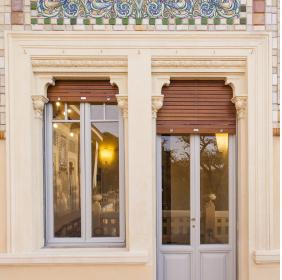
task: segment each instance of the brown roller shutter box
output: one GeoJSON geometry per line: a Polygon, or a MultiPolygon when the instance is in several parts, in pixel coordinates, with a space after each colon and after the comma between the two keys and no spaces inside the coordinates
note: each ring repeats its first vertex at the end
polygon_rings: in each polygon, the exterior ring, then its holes
{"type": "Polygon", "coordinates": [[[185,81],[177,80],[173,80],[168,87],[163,87],[162,93],[164,96],[164,102],[163,107],[159,110],[157,118],[157,133],[162,134],[204,133],[213,133],[224,132],[234,134],[236,133],[236,112],[234,104],[231,101],[233,95],[231,87],[225,85],[224,81],[210,80],[189,80],[185,81]]]}
{"type": "Polygon", "coordinates": [[[106,103],[111,104],[116,104],[117,102],[115,95],[118,94],[118,87],[111,85],[109,80],[57,80],[54,86],[48,86],[47,96],[50,101],[80,102],[106,103]]]}

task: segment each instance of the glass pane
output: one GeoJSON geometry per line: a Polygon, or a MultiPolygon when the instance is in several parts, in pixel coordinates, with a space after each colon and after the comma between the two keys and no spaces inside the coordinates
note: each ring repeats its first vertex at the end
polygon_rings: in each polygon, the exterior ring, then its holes
{"type": "Polygon", "coordinates": [[[115,237],[119,236],[119,145],[118,122],[111,122],[103,123],[92,123],[91,130],[92,165],[92,237],[115,237]]]}
{"type": "Polygon", "coordinates": [[[220,133],[215,135],[200,136],[200,192],[201,214],[201,244],[221,244],[228,243],[228,224],[229,217],[228,196],[228,134],[220,133]]]}
{"type": "Polygon", "coordinates": [[[67,104],[67,116],[68,120],[79,120],[80,118],[80,105],[79,103],[76,103],[72,104],[67,104]]]}
{"type": "Polygon", "coordinates": [[[91,105],[90,108],[91,120],[104,120],[104,105],[91,105]]]}
{"type": "Polygon", "coordinates": [[[116,105],[106,105],[105,111],[106,119],[107,120],[118,120],[118,106],[116,105]]]}
{"type": "Polygon", "coordinates": [[[162,136],[162,244],[190,244],[190,141],[189,136],[162,136]]]}
{"type": "Polygon", "coordinates": [[[65,104],[66,103],[62,102],[56,101],[58,102],[52,102],[53,112],[53,119],[60,120],[66,119],[65,118],[65,104]]]}
{"type": "Polygon", "coordinates": [[[79,175],[80,171],[80,123],[53,123],[53,188],[54,210],[54,237],[81,237],[81,222],[80,199],[80,179],[79,175]]]}

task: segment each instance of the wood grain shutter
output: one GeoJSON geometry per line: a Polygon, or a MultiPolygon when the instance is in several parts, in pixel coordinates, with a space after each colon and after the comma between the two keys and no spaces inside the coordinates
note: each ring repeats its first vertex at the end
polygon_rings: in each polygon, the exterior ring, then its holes
{"type": "Polygon", "coordinates": [[[178,80],[173,80],[168,87],[163,87],[162,93],[164,96],[164,102],[163,106],[159,111],[157,117],[157,133],[162,134],[198,133],[213,133],[224,132],[234,134],[236,133],[236,112],[234,104],[230,101],[233,96],[231,87],[225,85],[224,81],[212,80],[188,80],[184,81],[178,80]]]}
{"type": "Polygon", "coordinates": [[[48,87],[47,96],[50,101],[80,102],[106,103],[111,104],[115,104],[117,103],[115,95],[118,94],[118,87],[111,85],[109,80],[57,80],[54,86],[48,87]]]}

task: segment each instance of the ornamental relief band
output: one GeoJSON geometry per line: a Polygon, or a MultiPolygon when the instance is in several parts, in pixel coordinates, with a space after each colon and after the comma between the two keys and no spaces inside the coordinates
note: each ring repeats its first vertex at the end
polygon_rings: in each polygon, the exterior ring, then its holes
{"type": "Polygon", "coordinates": [[[67,17],[71,18],[75,17],[90,18],[127,18],[129,17],[138,19],[147,18],[186,18],[190,17],[221,18],[231,18],[238,17],[240,12],[240,0],[212,1],[214,0],[184,0],[178,1],[164,0],[123,0],[113,1],[105,0],[101,1],[93,0],[78,1],[72,0],[60,1],[42,0],[38,0],[37,5],[38,14],[44,17],[67,17]]]}

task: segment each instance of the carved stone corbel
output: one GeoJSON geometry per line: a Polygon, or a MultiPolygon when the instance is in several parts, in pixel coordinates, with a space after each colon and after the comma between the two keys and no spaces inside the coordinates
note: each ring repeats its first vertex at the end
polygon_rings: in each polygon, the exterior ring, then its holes
{"type": "Polygon", "coordinates": [[[245,116],[245,114],[247,106],[247,96],[236,96],[231,99],[231,100],[235,105],[235,107],[237,112],[237,116],[238,120],[243,119],[245,116]]]}
{"type": "Polygon", "coordinates": [[[123,118],[127,118],[128,116],[128,96],[126,95],[116,95],[117,103],[118,101],[118,106],[121,110],[122,112],[123,118]]]}
{"type": "Polygon", "coordinates": [[[47,97],[40,95],[33,95],[31,96],[33,103],[33,107],[35,114],[35,118],[42,119],[44,107],[45,104],[49,101],[47,97]]]}
{"type": "Polygon", "coordinates": [[[157,117],[157,113],[159,109],[163,106],[163,101],[164,97],[163,95],[159,95],[157,96],[153,96],[151,97],[152,103],[152,118],[156,119],[157,117]]]}

